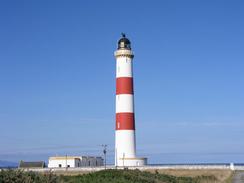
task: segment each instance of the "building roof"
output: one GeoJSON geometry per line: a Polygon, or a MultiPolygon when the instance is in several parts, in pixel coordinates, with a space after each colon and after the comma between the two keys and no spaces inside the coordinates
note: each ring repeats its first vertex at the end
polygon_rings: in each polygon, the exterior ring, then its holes
{"type": "Polygon", "coordinates": [[[73,159],[81,159],[81,157],[79,156],[57,156],[53,157],[49,157],[49,160],[63,160],[70,159],[68,160],[73,159]]]}
{"type": "Polygon", "coordinates": [[[77,159],[81,160],[85,158],[88,159],[104,159],[102,157],[88,156],[52,156],[54,157],[49,157],[49,160],[72,160],[77,159]]]}
{"type": "Polygon", "coordinates": [[[43,161],[30,162],[20,161],[19,166],[19,168],[44,168],[45,166],[45,162],[43,161]]]}

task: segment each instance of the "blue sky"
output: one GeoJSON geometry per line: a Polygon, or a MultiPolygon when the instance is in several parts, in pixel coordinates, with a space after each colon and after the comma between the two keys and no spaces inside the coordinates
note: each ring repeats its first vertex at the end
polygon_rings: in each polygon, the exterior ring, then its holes
{"type": "Polygon", "coordinates": [[[101,155],[102,149],[101,144],[108,144],[108,154],[109,162],[113,162],[115,115],[115,60],[113,56],[121,32],[125,32],[131,41],[134,54],[134,76],[137,148],[139,156],[147,156],[150,163],[185,163],[208,162],[244,162],[244,85],[244,20],[244,1],[209,0],[199,1],[181,0],[121,1],[81,1],[76,0],[70,1],[59,0],[47,1],[15,0],[7,1],[1,0],[0,6],[0,159],[13,161],[26,160],[45,160],[51,155],[70,155],[87,154],[101,155]]]}

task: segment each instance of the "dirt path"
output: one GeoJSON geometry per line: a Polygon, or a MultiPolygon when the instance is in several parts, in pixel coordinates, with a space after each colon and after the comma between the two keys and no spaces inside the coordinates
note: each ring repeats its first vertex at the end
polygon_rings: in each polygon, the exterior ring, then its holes
{"type": "Polygon", "coordinates": [[[238,171],[234,174],[232,183],[244,183],[244,171],[238,171]]]}

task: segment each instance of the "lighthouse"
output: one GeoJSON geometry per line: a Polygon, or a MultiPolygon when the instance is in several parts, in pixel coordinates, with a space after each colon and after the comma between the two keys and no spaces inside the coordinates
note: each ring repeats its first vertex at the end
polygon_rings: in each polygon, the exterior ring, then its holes
{"type": "Polygon", "coordinates": [[[116,115],[115,148],[115,166],[122,166],[126,167],[131,166],[144,166],[147,162],[147,158],[138,158],[136,155],[136,144],[135,125],[134,102],[133,72],[133,61],[134,55],[131,49],[131,44],[129,39],[123,33],[122,36],[119,40],[117,49],[114,54],[116,61],[116,115]]]}

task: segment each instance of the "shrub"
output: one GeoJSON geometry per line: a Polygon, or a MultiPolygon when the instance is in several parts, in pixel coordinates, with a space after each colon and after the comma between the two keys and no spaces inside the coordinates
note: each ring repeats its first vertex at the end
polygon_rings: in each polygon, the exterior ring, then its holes
{"type": "Polygon", "coordinates": [[[160,174],[157,170],[155,173],[151,173],[143,171],[137,170],[105,170],[97,172],[82,175],[72,176],[63,176],[65,175],[57,176],[50,173],[45,173],[45,174],[33,172],[32,171],[26,172],[19,170],[2,170],[0,173],[0,183],[199,183],[216,182],[216,177],[212,176],[208,176],[186,177],[178,177],[170,175],[160,174]]]}
{"type": "Polygon", "coordinates": [[[14,170],[8,169],[10,170],[1,170],[0,173],[0,183],[34,183],[32,182],[39,183],[59,183],[60,181],[59,177],[50,173],[44,174],[42,174],[30,171],[29,172],[25,172],[21,170],[14,170]]]}

